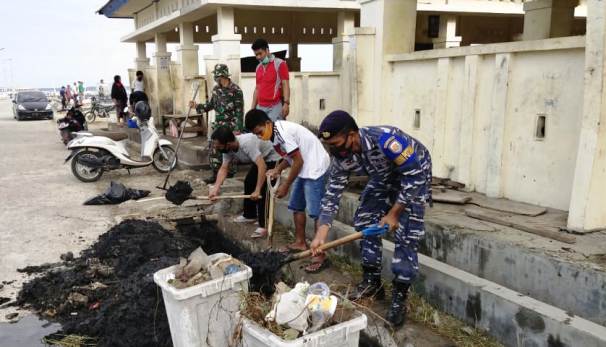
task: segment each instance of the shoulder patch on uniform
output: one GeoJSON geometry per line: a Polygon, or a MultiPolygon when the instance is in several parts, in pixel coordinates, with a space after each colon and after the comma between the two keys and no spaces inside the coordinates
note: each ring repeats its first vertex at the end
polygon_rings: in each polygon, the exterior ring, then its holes
{"type": "Polygon", "coordinates": [[[393,161],[398,166],[402,165],[410,159],[414,157],[414,149],[411,142],[410,144],[406,139],[396,135],[385,133],[379,138],[379,143],[383,152],[389,160],[393,161]]]}

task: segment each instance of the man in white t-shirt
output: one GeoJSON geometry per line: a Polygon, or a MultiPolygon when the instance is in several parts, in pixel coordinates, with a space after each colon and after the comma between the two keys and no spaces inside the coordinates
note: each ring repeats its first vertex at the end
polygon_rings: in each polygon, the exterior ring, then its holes
{"type": "Polygon", "coordinates": [[[134,82],[133,83],[133,87],[132,92],[137,92],[137,91],[141,92],[145,92],[144,81],[144,75],[142,71],[137,71],[136,74],[136,78],[134,82]]]}
{"type": "Polygon", "coordinates": [[[265,209],[267,191],[266,176],[267,169],[273,169],[280,157],[274,150],[272,144],[267,141],[262,141],[253,134],[249,133],[235,136],[231,128],[225,126],[217,128],[211,136],[213,148],[222,154],[222,164],[218,171],[215,183],[209,194],[211,200],[218,196],[221,186],[228,175],[230,163],[234,161],[241,164],[254,163],[247,174],[244,181],[244,194],[250,194],[252,198],[244,200],[243,215],[237,217],[234,222],[251,222],[258,221],[259,226],[250,237],[259,238],[267,236],[265,209]]]}
{"type": "MultiPolygon", "coordinates": [[[[330,165],[330,158],[319,139],[309,130],[303,126],[293,122],[278,120],[273,123],[263,110],[253,109],[246,114],[245,121],[246,128],[263,140],[272,142],[277,153],[284,159],[274,169],[269,170],[267,174],[274,178],[280,176],[282,171],[290,165],[290,171],[286,181],[279,186],[276,193],[277,198],[284,198],[292,185],[288,207],[293,213],[295,228],[295,242],[289,245],[283,250],[288,252],[306,250],[308,247],[305,239],[306,211],[311,218],[315,220],[317,229],[317,221],[320,211],[320,203],[325,192],[326,175],[330,165]]],[[[328,264],[325,254],[318,254],[304,270],[310,273],[316,273],[324,269],[328,264]]]]}

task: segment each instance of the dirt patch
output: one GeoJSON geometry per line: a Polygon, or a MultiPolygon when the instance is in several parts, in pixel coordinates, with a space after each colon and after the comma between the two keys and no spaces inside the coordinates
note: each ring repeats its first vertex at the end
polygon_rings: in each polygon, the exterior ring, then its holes
{"type": "Polygon", "coordinates": [[[60,334],[73,334],[97,337],[99,346],[171,346],[170,332],[160,290],[153,281],[153,273],[160,269],[176,264],[180,256],[187,256],[197,245],[192,241],[166,230],[156,223],[132,220],[128,220],[114,227],[106,233],[100,236],[98,241],[90,248],[84,251],[80,257],[61,267],[51,269],[42,276],[25,284],[18,297],[18,305],[23,306],[30,306],[46,318],[60,322],[63,328],[60,334]]]}

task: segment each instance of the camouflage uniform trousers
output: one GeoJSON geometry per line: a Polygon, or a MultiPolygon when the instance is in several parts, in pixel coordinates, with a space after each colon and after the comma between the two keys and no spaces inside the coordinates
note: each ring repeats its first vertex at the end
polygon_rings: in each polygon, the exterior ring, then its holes
{"type": "MultiPolygon", "coordinates": [[[[397,282],[411,283],[419,272],[417,251],[419,239],[424,235],[424,218],[425,206],[421,203],[405,205],[405,211],[400,215],[399,224],[394,234],[395,248],[391,264],[391,269],[397,282]]],[[[371,180],[362,194],[361,203],[356,212],[354,222],[355,230],[360,231],[369,226],[379,223],[380,220],[392,207],[398,192],[399,181],[392,185],[371,180]]],[[[378,276],[381,272],[382,262],[382,238],[378,236],[364,237],[360,243],[363,266],[376,270],[378,276]]]]}
{"type": "MultiPolygon", "coordinates": [[[[220,168],[222,164],[222,153],[214,149],[211,142],[209,148],[209,163],[214,175],[216,175],[220,168]]],[[[214,131],[220,127],[229,127],[233,131],[238,128],[235,121],[215,121],[212,125],[212,131],[214,131]]],[[[237,167],[233,161],[230,164],[228,174],[233,177],[237,171],[237,167]]]]}

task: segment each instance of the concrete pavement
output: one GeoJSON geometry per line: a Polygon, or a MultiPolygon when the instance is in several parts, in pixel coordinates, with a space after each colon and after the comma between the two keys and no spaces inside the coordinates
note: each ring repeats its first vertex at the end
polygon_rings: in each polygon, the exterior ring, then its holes
{"type": "MultiPolygon", "coordinates": [[[[109,229],[114,223],[114,216],[122,214],[124,206],[84,206],[83,202],[89,198],[103,192],[113,179],[130,187],[151,190],[153,196],[162,194],[155,186],[162,183],[164,177],[150,167],[131,171],[130,177],[125,169],[107,173],[96,183],[82,183],[73,176],[69,164],[63,164],[68,152],[60,140],[55,120],[29,121],[17,121],[13,119],[10,100],[0,100],[0,147],[4,154],[0,161],[0,283],[0,297],[15,298],[27,275],[17,272],[18,268],[50,262],[58,262],[61,254],[71,251],[76,255],[95,241],[99,235],[109,229]]],[[[6,321],[5,315],[14,312],[14,308],[0,309],[0,322],[6,321]]],[[[105,122],[98,120],[89,127],[98,128],[106,126],[105,122]]],[[[181,171],[174,174],[175,179],[185,173],[181,171]]],[[[63,113],[56,114],[55,119],[63,117],[63,113]]],[[[20,310],[20,315],[26,314],[20,310]]]]}

